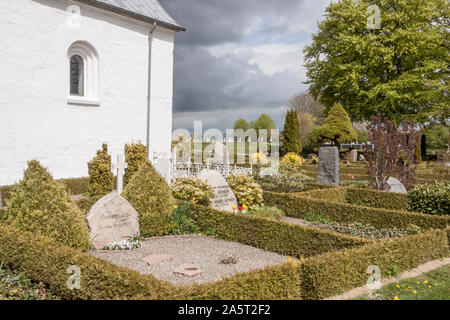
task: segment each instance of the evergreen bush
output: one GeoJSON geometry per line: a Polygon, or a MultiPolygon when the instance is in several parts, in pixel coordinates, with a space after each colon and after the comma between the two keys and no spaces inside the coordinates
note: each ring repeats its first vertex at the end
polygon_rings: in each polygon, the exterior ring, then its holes
{"type": "Polygon", "coordinates": [[[244,206],[244,205],[251,209],[251,210],[259,206],[263,203],[263,191],[259,185],[251,176],[239,175],[232,174],[226,179],[229,185],[236,196],[240,206],[244,206]]]}
{"type": "Polygon", "coordinates": [[[284,153],[291,153],[300,154],[302,151],[302,145],[301,132],[297,114],[296,110],[289,110],[286,115],[284,131],[283,132],[284,140],[283,145],[283,149],[284,153]]]}
{"type": "Polygon", "coordinates": [[[89,175],[88,195],[91,197],[101,197],[111,192],[114,188],[114,176],[111,170],[111,157],[108,153],[108,148],[106,143],[102,145],[102,150],[97,151],[97,155],[92,161],[88,163],[89,175]]]}
{"type": "Polygon", "coordinates": [[[148,157],[148,150],[146,146],[140,143],[133,143],[125,145],[125,160],[128,166],[125,170],[124,181],[124,186],[126,186],[133,176],[139,169],[144,163],[150,163],[148,157]]]}
{"type": "Polygon", "coordinates": [[[207,183],[200,179],[193,177],[178,179],[172,186],[172,192],[174,196],[177,200],[186,201],[192,204],[201,204],[206,206],[210,204],[210,199],[216,197],[213,188],[207,183]]]}
{"type": "Polygon", "coordinates": [[[350,142],[357,140],[358,136],[355,130],[347,113],[340,103],[338,103],[333,106],[328,115],[323,125],[318,132],[318,136],[320,141],[325,141],[334,142],[335,146],[339,146],[343,143],[350,142]]]}
{"type": "Polygon", "coordinates": [[[430,184],[422,185],[409,192],[407,198],[406,207],[407,211],[420,212],[427,214],[438,215],[450,215],[450,182],[437,182],[430,184]]]}

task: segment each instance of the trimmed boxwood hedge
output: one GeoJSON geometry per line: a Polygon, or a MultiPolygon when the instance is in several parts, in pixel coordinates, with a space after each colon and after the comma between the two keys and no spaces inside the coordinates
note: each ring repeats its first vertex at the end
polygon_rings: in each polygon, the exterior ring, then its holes
{"type": "Polygon", "coordinates": [[[106,261],[84,254],[77,250],[65,246],[52,239],[27,232],[22,232],[10,226],[0,222],[0,262],[12,269],[22,272],[31,279],[48,284],[53,292],[65,299],[87,299],[92,300],[109,299],[168,300],[213,299],[230,300],[234,299],[249,300],[255,300],[298,299],[300,290],[299,277],[299,263],[289,259],[282,264],[233,276],[213,283],[185,286],[176,286],[168,282],[159,280],[151,275],[142,275],[135,271],[114,265],[106,261]],[[81,271],[81,290],[69,290],[66,285],[69,275],[66,268],[73,265],[78,266],[81,271]]]}
{"type": "Polygon", "coordinates": [[[377,208],[381,208],[393,210],[405,210],[407,194],[403,194],[369,189],[346,188],[346,198],[347,202],[354,204],[360,204],[362,203],[366,206],[377,208]]]}
{"type": "Polygon", "coordinates": [[[415,268],[424,263],[448,256],[449,248],[447,235],[445,230],[434,230],[419,235],[404,237],[392,240],[375,241],[362,247],[333,252],[303,260],[301,266],[301,299],[322,299],[343,293],[356,287],[365,285],[370,275],[365,272],[370,265],[374,265],[380,268],[382,278],[393,276],[398,273],[415,268]]]}
{"type": "Polygon", "coordinates": [[[202,206],[193,206],[194,213],[192,217],[196,224],[203,232],[214,231],[217,237],[227,240],[243,243],[265,250],[298,258],[311,256],[326,252],[360,246],[371,241],[368,240],[341,234],[335,232],[297,225],[280,221],[263,218],[225,212],[202,206]]]}
{"type": "MultiPolygon", "coordinates": [[[[369,224],[379,229],[396,227],[402,229],[408,228],[411,224],[419,227],[425,230],[432,229],[445,229],[450,223],[450,218],[446,217],[426,215],[425,214],[402,211],[368,207],[328,200],[316,199],[303,195],[308,193],[288,194],[275,193],[266,191],[264,195],[265,204],[271,206],[276,206],[282,209],[287,216],[304,219],[312,212],[320,215],[333,221],[349,223],[354,222],[359,222],[369,224]]],[[[312,191],[311,193],[317,193],[320,191],[312,191]]]]}

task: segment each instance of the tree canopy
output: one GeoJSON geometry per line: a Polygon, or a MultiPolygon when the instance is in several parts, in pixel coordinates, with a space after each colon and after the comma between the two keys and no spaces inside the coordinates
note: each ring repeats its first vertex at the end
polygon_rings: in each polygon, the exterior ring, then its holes
{"type": "Polygon", "coordinates": [[[371,116],[379,114],[398,122],[404,114],[420,123],[444,123],[446,119],[450,118],[448,77],[449,73],[449,6],[446,0],[341,0],[330,4],[326,11],[325,20],[319,23],[319,31],[313,36],[313,43],[305,48],[305,59],[310,93],[329,109],[337,102],[342,104],[354,121],[369,120],[371,116]]]}
{"type": "Polygon", "coordinates": [[[244,119],[240,118],[235,122],[234,127],[235,130],[242,129],[245,131],[247,131],[250,127],[249,128],[249,123],[244,119]]]}
{"type": "Polygon", "coordinates": [[[320,141],[327,141],[334,142],[335,145],[340,146],[340,144],[357,140],[358,136],[357,133],[353,127],[348,115],[342,106],[337,102],[330,111],[323,125],[318,132],[318,136],[320,141]]]}

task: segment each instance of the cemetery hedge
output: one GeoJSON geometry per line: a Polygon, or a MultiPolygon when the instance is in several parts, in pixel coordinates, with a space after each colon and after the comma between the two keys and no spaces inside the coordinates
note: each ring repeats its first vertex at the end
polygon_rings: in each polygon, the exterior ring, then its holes
{"type": "Polygon", "coordinates": [[[415,268],[424,263],[448,256],[449,250],[448,228],[447,230],[433,230],[422,234],[394,239],[376,241],[361,247],[332,252],[306,259],[301,263],[300,270],[301,299],[312,300],[322,299],[343,293],[356,287],[365,285],[370,275],[366,271],[371,264],[380,268],[382,278],[391,277],[408,270],[415,268]]]}
{"type": "Polygon", "coordinates": [[[325,193],[335,196],[334,200],[323,200],[324,194],[317,191],[312,191],[308,193],[287,194],[277,193],[266,191],[264,195],[265,204],[269,206],[276,206],[282,209],[287,216],[304,219],[312,212],[322,217],[337,222],[351,223],[352,222],[359,222],[371,225],[379,229],[396,227],[400,229],[406,229],[412,225],[419,227],[424,230],[433,229],[445,229],[450,223],[450,218],[446,217],[426,215],[419,213],[396,210],[390,210],[382,208],[374,208],[341,202],[345,197],[346,188],[327,189],[325,193]],[[316,198],[311,197],[315,194],[316,198]]]}
{"type": "Polygon", "coordinates": [[[291,259],[287,259],[284,263],[263,269],[240,274],[212,283],[198,285],[178,286],[157,279],[151,275],[142,275],[135,271],[114,265],[106,261],[84,254],[80,251],[63,245],[52,239],[29,232],[23,232],[0,221],[0,262],[12,269],[22,272],[31,279],[48,284],[51,290],[64,299],[103,300],[124,300],[128,299],[139,300],[170,300],[201,299],[208,300],[213,299],[230,300],[234,299],[251,300],[265,300],[298,299],[300,290],[299,275],[299,263],[291,259]],[[69,266],[79,266],[81,273],[81,290],[68,290],[67,285],[67,280],[71,274],[66,272],[69,266]]]}
{"type": "Polygon", "coordinates": [[[303,257],[308,257],[331,251],[360,246],[370,241],[368,240],[341,234],[326,230],[322,230],[288,223],[266,218],[249,216],[244,214],[236,214],[222,211],[218,211],[212,208],[197,205],[193,207],[193,213],[192,218],[195,222],[202,232],[212,232],[219,238],[231,241],[239,242],[269,251],[298,258],[303,257]]]}

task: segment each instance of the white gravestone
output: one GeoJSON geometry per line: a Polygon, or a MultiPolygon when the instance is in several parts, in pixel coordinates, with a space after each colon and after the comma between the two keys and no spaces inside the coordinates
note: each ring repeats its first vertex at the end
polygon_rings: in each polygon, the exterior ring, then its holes
{"type": "Polygon", "coordinates": [[[112,192],[99,200],[90,210],[86,220],[90,230],[90,237],[92,244],[95,249],[102,249],[109,244],[126,240],[139,236],[140,232],[139,225],[139,219],[137,211],[133,208],[129,202],[123,198],[116,192],[112,192]]]}
{"type": "Polygon", "coordinates": [[[350,153],[350,161],[352,162],[356,162],[358,159],[358,151],[357,149],[353,149],[350,153]]]}
{"type": "Polygon", "coordinates": [[[397,179],[392,177],[390,177],[387,181],[387,183],[390,187],[389,191],[388,189],[387,191],[395,193],[401,193],[405,194],[408,193],[406,189],[402,183],[397,179]]]}
{"type": "Polygon", "coordinates": [[[233,212],[233,206],[237,207],[238,203],[236,197],[223,176],[219,172],[212,170],[203,170],[198,174],[198,178],[208,183],[213,189],[215,193],[215,198],[211,199],[211,206],[215,209],[223,211],[233,212]]]}
{"type": "Polygon", "coordinates": [[[216,164],[228,165],[230,162],[230,154],[225,145],[219,142],[216,142],[214,148],[214,154],[213,163],[216,164]]]}
{"type": "Polygon", "coordinates": [[[117,192],[119,195],[122,194],[123,188],[123,176],[125,173],[125,169],[129,167],[125,161],[125,156],[123,155],[118,155],[117,158],[117,164],[113,164],[113,169],[115,173],[117,176],[117,192]]]}

